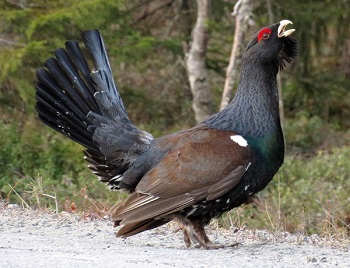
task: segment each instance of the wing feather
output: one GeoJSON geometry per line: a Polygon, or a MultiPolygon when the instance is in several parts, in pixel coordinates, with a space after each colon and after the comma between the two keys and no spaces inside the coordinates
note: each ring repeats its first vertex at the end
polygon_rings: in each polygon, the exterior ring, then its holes
{"type": "Polygon", "coordinates": [[[207,129],[192,129],[191,131],[183,132],[157,140],[155,146],[160,148],[165,147],[169,140],[173,141],[173,149],[168,151],[158,164],[149,171],[141,180],[137,186],[134,193],[120,205],[116,205],[112,210],[112,220],[124,224],[133,224],[137,222],[147,221],[147,219],[157,219],[161,218],[195,204],[197,202],[203,200],[211,201],[216,199],[228,192],[238,184],[245,172],[251,160],[251,154],[249,146],[240,146],[229,137],[237,133],[207,129]]]}

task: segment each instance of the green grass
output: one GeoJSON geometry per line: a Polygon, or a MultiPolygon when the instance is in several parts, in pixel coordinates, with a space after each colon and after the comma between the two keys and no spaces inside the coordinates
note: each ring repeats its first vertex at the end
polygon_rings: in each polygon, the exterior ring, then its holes
{"type": "Polygon", "coordinates": [[[350,210],[350,167],[349,163],[350,155],[350,147],[335,148],[332,152],[326,152],[320,151],[316,156],[309,158],[298,156],[287,156],[284,164],[272,181],[263,191],[258,194],[258,202],[250,205],[246,205],[230,212],[219,221],[223,227],[227,227],[231,225],[235,225],[240,226],[244,225],[250,228],[262,228],[267,229],[301,233],[307,235],[316,234],[329,237],[347,238],[350,230],[349,222],[350,210]]]}

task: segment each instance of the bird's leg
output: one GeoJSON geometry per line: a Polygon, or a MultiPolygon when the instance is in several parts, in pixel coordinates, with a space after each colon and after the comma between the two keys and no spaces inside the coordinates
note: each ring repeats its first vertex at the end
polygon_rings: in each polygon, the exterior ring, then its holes
{"type": "Polygon", "coordinates": [[[186,247],[190,247],[191,245],[191,240],[193,244],[194,243],[198,243],[198,238],[196,233],[190,221],[186,218],[182,216],[178,215],[174,215],[174,220],[178,221],[179,227],[176,231],[182,230],[184,235],[184,241],[186,245],[186,247]]]}
{"type": "Polygon", "coordinates": [[[194,230],[192,226],[189,223],[188,225],[184,225],[183,231],[185,244],[186,244],[186,247],[190,247],[191,245],[191,240],[194,244],[199,242],[197,235],[194,230]]]}
{"type": "Polygon", "coordinates": [[[203,225],[200,221],[192,220],[190,220],[180,215],[176,215],[175,214],[174,219],[178,221],[180,226],[179,229],[183,231],[185,244],[186,244],[186,248],[191,246],[191,242],[194,244],[198,244],[199,249],[200,248],[209,249],[216,249],[224,247],[220,245],[214,245],[210,240],[206,234],[203,225]]]}
{"type": "MultiPolygon", "coordinates": [[[[201,221],[193,219],[189,219],[184,217],[180,215],[174,215],[174,218],[179,224],[180,225],[178,230],[182,230],[184,235],[184,239],[186,246],[186,247],[190,247],[191,243],[196,244],[197,244],[197,247],[205,249],[218,249],[226,247],[226,246],[222,245],[213,244],[208,237],[206,233],[203,225],[201,221]]],[[[229,247],[234,247],[239,245],[239,243],[235,243],[233,244],[228,246],[229,247]]]]}
{"type": "Polygon", "coordinates": [[[190,235],[188,231],[185,227],[182,228],[184,236],[184,240],[186,247],[190,247],[191,245],[191,240],[190,235]]]}
{"type": "Polygon", "coordinates": [[[205,230],[203,225],[201,222],[193,220],[192,223],[195,231],[197,235],[197,240],[199,243],[199,247],[203,247],[205,249],[218,249],[228,247],[235,247],[239,245],[237,242],[227,246],[223,245],[213,244],[208,237],[205,232],[205,230]]]}
{"type": "Polygon", "coordinates": [[[199,244],[199,247],[203,247],[205,249],[215,249],[222,248],[225,246],[219,245],[214,245],[210,240],[205,232],[203,224],[198,221],[192,220],[191,222],[193,226],[193,228],[196,234],[197,240],[199,244]]]}

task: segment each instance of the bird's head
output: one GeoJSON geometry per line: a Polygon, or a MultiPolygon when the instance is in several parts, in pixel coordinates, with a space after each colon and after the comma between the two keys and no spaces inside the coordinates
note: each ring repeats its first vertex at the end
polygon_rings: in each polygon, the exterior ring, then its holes
{"type": "Polygon", "coordinates": [[[249,42],[247,46],[244,58],[252,58],[261,62],[265,64],[273,64],[281,68],[285,67],[285,62],[289,63],[295,58],[297,50],[297,44],[296,40],[289,36],[296,30],[292,29],[287,30],[286,26],[293,23],[288,20],[283,20],[278,23],[265,27],[264,27],[256,31],[249,42]]]}

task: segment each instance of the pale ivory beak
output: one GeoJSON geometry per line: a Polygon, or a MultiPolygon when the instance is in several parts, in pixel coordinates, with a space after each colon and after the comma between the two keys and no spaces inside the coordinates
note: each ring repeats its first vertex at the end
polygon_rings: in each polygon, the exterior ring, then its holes
{"type": "Polygon", "coordinates": [[[289,20],[283,20],[279,22],[281,23],[280,24],[278,28],[278,36],[279,38],[284,37],[286,37],[293,33],[296,30],[294,29],[285,30],[286,26],[290,24],[294,24],[289,20]]]}

